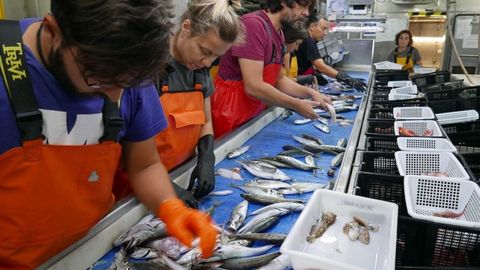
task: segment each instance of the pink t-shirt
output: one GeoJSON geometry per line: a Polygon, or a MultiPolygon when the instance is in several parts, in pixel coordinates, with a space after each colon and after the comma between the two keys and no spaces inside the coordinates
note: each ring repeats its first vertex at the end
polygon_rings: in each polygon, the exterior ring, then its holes
{"type": "Polygon", "coordinates": [[[275,63],[281,63],[282,59],[282,52],[284,45],[284,37],[282,31],[277,31],[270,20],[265,11],[258,11],[242,15],[241,20],[245,28],[245,41],[243,45],[233,46],[221,57],[219,67],[219,76],[224,80],[241,80],[242,78],[238,60],[240,58],[259,61],[263,61],[265,66],[266,65],[272,62],[273,48],[272,43],[275,47],[275,63]],[[270,32],[266,29],[265,25],[269,26],[270,32]]]}

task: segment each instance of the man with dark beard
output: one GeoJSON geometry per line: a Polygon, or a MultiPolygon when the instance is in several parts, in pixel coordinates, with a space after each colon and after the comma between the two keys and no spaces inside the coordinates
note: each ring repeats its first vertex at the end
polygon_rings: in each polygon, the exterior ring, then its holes
{"type": "Polygon", "coordinates": [[[212,116],[215,137],[219,137],[227,133],[261,113],[269,105],[278,106],[291,109],[308,118],[315,119],[317,115],[312,108],[319,106],[324,108],[330,100],[315,90],[298,84],[281,74],[282,60],[286,50],[282,28],[282,24],[299,20],[304,20],[309,13],[308,9],[313,0],[267,0],[266,5],[266,10],[260,10],[244,15],[241,19],[245,28],[246,38],[245,43],[231,48],[221,57],[218,74],[214,82],[216,90],[211,98],[212,116]],[[310,98],[313,100],[307,100],[303,98],[310,98]]]}
{"type": "Polygon", "coordinates": [[[150,83],[159,78],[167,61],[174,6],[172,1],[158,0],[78,0],[74,1],[52,0],[51,13],[41,19],[25,19],[21,21],[0,21],[0,150],[0,269],[33,269],[81,238],[101,219],[109,212],[113,205],[112,186],[113,179],[121,157],[136,196],[169,227],[177,228],[168,232],[189,247],[194,237],[199,237],[203,256],[208,257],[212,253],[217,233],[207,215],[188,208],[176,197],[167,173],[156,150],[154,136],[167,126],[154,84],[150,83]]]}

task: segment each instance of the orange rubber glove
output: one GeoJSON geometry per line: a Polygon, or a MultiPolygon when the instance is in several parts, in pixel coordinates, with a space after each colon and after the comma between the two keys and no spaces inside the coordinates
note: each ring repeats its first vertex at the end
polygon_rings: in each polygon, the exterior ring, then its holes
{"type": "Polygon", "coordinates": [[[177,198],[173,198],[162,202],[157,211],[157,216],[165,223],[169,234],[177,238],[180,242],[189,247],[190,247],[195,236],[200,237],[200,248],[202,252],[202,257],[207,258],[211,256],[216,243],[216,240],[218,232],[213,225],[209,216],[194,209],[187,208],[181,200],[177,198]]]}

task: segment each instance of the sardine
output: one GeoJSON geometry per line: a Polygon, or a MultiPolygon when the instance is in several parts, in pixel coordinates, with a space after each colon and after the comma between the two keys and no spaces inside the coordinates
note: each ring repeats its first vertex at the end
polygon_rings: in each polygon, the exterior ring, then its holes
{"type": "Polygon", "coordinates": [[[328,119],[322,117],[318,117],[317,120],[319,122],[325,125],[328,125],[329,123],[328,119]]]}
{"type": "Polygon", "coordinates": [[[230,232],[236,232],[238,228],[242,225],[247,215],[248,209],[248,202],[247,200],[243,200],[243,201],[236,205],[232,211],[232,212],[225,226],[226,226],[225,229],[230,232]]]}
{"type": "MultiPolygon", "coordinates": [[[[332,124],[333,124],[337,121],[336,112],[336,111],[332,105],[328,104],[327,103],[327,108],[330,115],[330,119],[332,124]]],[[[324,131],[327,133],[329,133],[329,130],[328,132],[324,131]]]]}
{"type": "Polygon", "coordinates": [[[287,180],[288,180],[292,179],[282,171],[279,169],[269,164],[265,164],[264,162],[250,161],[246,161],[244,162],[240,162],[243,168],[244,168],[248,171],[255,176],[266,179],[287,180]]]}
{"type": "Polygon", "coordinates": [[[263,158],[259,158],[258,160],[269,164],[278,168],[293,168],[290,165],[280,162],[274,157],[261,157],[263,158]]]}
{"type": "Polygon", "coordinates": [[[263,266],[259,268],[256,269],[258,270],[281,270],[288,269],[292,268],[291,261],[289,256],[285,254],[283,254],[279,256],[266,265],[263,266]]]}
{"type": "Polygon", "coordinates": [[[238,233],[258,232],[266,228],[268,228],[264,226],[268,226],[272,223],[268,223],[267,220],[268,219],[272,217],[279,217],[288,214],[290,211],[286,209],[273,209],[268,211],[261,214],[259,214],[255,216],[242,226],[238,231],[238,233]],[[269,224],[264,224],[267,223],[269,224]]]}
{"type": "Polygon", "coordinates": [[[304,118],[305,119],[300,119],[294,120],[294,124],[299,125],[307,124],[308,123],[312,122],[312,119],[304,118]]]}
{"type": "Polygon", "coordinates": [[[320,144],[312,140],[297,136],[293,135],[292,137],[298,142],[305,146],[312,147],[312,148],[316,148],[320,146],[320,144]]]}
{"type": "Polygon", "coordinates": [[[286,155],[291,155],[295,154],[308,155],[314,156],[315,154],[306,150],[302,149],[298,147],[289,145],[286,145],[282,147],[285,151],[284,151],[279,154],[286,155]],[[286,151],[292,151],[287,153],[286,152],[286,151]]]}
{"type": "Polygon", "coordinates": [[[311,135],[304,133],[300,135],[304,138],[315,142],[319,145],[323,145],[325,144],[322,139],[316,136],[311,135]]]}
{"type": "Polygon", "coordinates": [[[275,245],[268,245],[257,247],[247,247],[236,245],[222,245],[215,250],[211,257],[201,261],[211,262],[230,259],[233,258],[239,258],[250,257],[259,255],[263,254],[272,248],[275,245]]]}
{"type": "Polygon", "coordinates": [[[292,157],[288,156],[279,155],[275,157],[277,160],[281,162],[289,165],[294,168],[307,171],[320,169],[320,168],[315,166],[311,166],[292,157]]]}
{"type": "Polygon", "coordinates": [[[242,176],[238,173],[228,169],[220,168],[219,168],[216,173],[221,176],[227,178],[235,180],[243,180],[242,176]]]}
{"type": "Polygon", "coordinates": [[[248,201],[266,205],[275,203],[286,202],[300,203],[304,203],[304,201],[299,199],[286,199],[278,198],[271,196],[258,195],[254,194],[247,193],[243,193],[239,195],[248,201]]]}
{"type": "Polygon", "coordinates": [[[338,154],[331,160],[331,164],[330,164],[332,168],[336,168],[336,167],[340,166],[341,162],[342,163],[344,156],[344,152],[338,154]]]}
{"type": "Polygon", "coordinates": [[[281,203],[276,203],[265,206],[256,210],[249,215],[254,215],[258,214],[263,213],[272,209],[286,209],[292,211],[290,212],[297,211],[301,211],[304,209],[305,205],[301,203],[283,202],[281,203]]]}
{"type": "Polygon", "coordinates": [[[313,125],[318,129],[323,132],[329,134],[330,132],[330,128],[326,125],[324,125],[320,123],[314,123],[313,125]]]}
{"type": "Polygon", "coordinates": [[[243,258],[237,258],[225,260],[222,266],[223,268],[231,270],[241,270],[258,268],[267,264],[281,254],[280,252],[273,252],[275,253],[271,253],[253,257],[243,258]]]}
{"type": "Polygon", "coordinates": [[[249,150],[250,147],[248,146],[245,146],[241,147],[234,149],[227,154],[227,157],[230,159],[236,158],[236,157],[240,156],[249,150]]]}
{"type": "Polygon", "coordinates": [[[233,191],[231,190],[222,190],[218,191],[214,191],[210,192],[207,196],[225,196],[233,193],[233,191]]]}
{"type": "Polygon", "coordinates": [[[281,198],[284,196],[277,191],[272,189],[268,189],[259,187],[251,186],[237,186],[232,184],[231,186],[239,189],[247,193],[255,194],[259,195],[270,196],[281,198]]]}
{"type": "Polygon", "coordinates": [[[272,233],[249,233],[241,234],[240,233],[232,235],[233,238],[238,239],[244,239],[248,240],[265,242],[269,243],[280,244],[285,240],[287,235],[286,234],[272,233]]]}
{"type": "Polygon", "coordinates": [[[245,186],[250,186],[262,188],[267,189],[272,189],[287,188],[292,187],[292,185],[286,182],[273,180],[255,178],[255,179],[245,183],[245,186]]]}

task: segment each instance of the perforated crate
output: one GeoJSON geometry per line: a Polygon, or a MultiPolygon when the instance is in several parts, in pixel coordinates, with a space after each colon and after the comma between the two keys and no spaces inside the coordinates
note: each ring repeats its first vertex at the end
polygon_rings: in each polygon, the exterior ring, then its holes
{"type": "Polygon", "coordinates": [[[421,176],[423,175],[441,177],[458,178],[467,180],[471,178],[458,159],[450,152],[443,152],[439,151],[435,152],[424,152],[402,151],[397,151],[394,155],[399,174],[404,176],[407,175],[416,175],[421,176]]]}
{"type": "Polygon", "coordinates": [[[395,119],[402,120],[407,120],[422,119],[424,120],[435,119],[435,115],[431,109],[429,107],[423,106],[421,107],[417,106],[415,107],[397,107],[393,109],[393,114],[395,119]]]}
{"type": "Polygon", "coordinates": [[[362,159],[360,169],[360,171],[365,172],[384,174],[393,175],[400,175],[395,160],[395,156],[393,152],[362,152],[362,159]]]}
{"type": "Polygon", "coordinates": [[[398,81],[389,81],[387,85],[389,87],[400,87],[413,85],[412,81],[408,80],[402,80],[398,81]]]}
{"type": "Polygon", "coordinates": [[[455,146],[447,139],[443,138],[436,138],[414,137],[397,137],[397,144],[400,149],[406,151],[439,151],[456,152],[457,150],[455,146]]]}
{"type": "Polygon", "coordinates": [[[407,209],[410,216],[416,218],[444,224],[469,227],[480,228],[480,187],[474,182],[467,180],[448,178],[420,176],[406,176],[404,180],[404,191],[407,209]]]}
{"type": "Polygon", "coordinates": [[[436,71],[438,72],[426,73],[427,74],[413,75],[411,79],[413,83],[419,87],[442,83],[451,81],[450,80],[450,72],[448,71],[436,71]]]}
{"type": "Polygon", "coordinates": [[[477,111],[475,110],[462,110],[464,111],[459,111],[444,113],[436,114],[437,120],[437,122],[441,125],[450,124],[463,123],[468,122],[475,121],[479,119],[479,115],[477,111]]]}
{"type": "Polygon", "coordinates": [[[394,129],[395,135],[400,136],[406,136],[404,132],[403,135],[400,131],[400,127],[401,128],[405,129],[414,133],[413,136],[420,137],[442,137],[443,135],[442,130],[436,121],[430,120],[414,120],[410,121],[394,121],[394,129]]]}
{"type": "Polygon", "coordinates": [[[371,151],[394,152],[400,150],[400,149],[397,144],[396,137],[390,136],[392,137],[384,136],[386,137],[375,136],[373,137],[367,137],[366,144],[366,151],[371,151]]]}
{"type": "Polygon", "coordinates": [[[388,96],[388,100],[392,101],[399,100],[408,100],[417,98],[417,95],[405,94],[400,94],[390,93],[388,96]]]}
{"type": "Polygon", "coordinates": [[[402,107],[421,106],[425,106],[426,104],[425,100],[423,99],[414,99],[410,100],[390,101],[376,101],[372,100],[371,105],[372,103],[372,108],[379,109],[392,109],[396,107],[402,107]]]}
{"type": "Polygon", "coordinates": [[[409,85],[411,86],[407,86],[395,88],[391,89],[390,94],[406,94],[415,95],[418,93],[418,89],[416,85],[409,85]]]}

